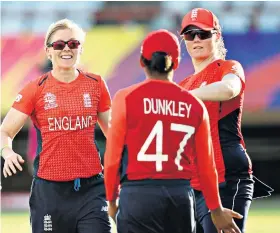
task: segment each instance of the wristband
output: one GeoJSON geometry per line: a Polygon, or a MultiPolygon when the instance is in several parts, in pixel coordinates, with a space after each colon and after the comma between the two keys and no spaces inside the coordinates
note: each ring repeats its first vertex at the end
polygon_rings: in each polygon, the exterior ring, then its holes
{"type": "Polygon", "coordinates": [[[2,153],[5,148],[9,148],[9,145],[6,145],[2,147],[0,153],[1,158],[2,157],[2,153]]]}

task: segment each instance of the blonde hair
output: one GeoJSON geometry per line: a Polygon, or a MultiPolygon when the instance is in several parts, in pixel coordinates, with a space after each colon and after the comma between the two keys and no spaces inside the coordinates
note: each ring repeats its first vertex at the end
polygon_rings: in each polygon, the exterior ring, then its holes
{"type": "Polygon", "coordinates": [[[218,51],[217,50],[218,56],[220,59],[225,60],[227,52],[227,49],[225,47],[224,40],[222,36],[222,30],[220,26],[215,30],[217,30],[220,35],[220,36],[217,42],[217,47],[216,47],[218,51]]]}
{"type": "Polygon", "coordinates": [[[48,29],[47,33],[46,33],[44,45],[47,47],[47,46],[50,42],[50,40],[52,36],[56,31],[61,30],[67,29],[79,31],[77,32],[79,33],[81,38],[80,37],[80,42],[83,43],[85,39],[86,34],[82,28],[72,21],[68,19],[63,19],[61,20],[60,20],[51,24],[48,29]]]}

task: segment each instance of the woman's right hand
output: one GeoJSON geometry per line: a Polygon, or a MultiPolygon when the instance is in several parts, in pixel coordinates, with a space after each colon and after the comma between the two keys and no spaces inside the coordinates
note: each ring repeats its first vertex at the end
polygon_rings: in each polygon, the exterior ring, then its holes
{"type": "Polygon", "coordinates": [[[236,212],[232,210],[225,208],[221,207],[211,211],[211,214],[212,220],[217,229],[218,233],[241,233],[240,229],[238,227],[234,221],[233,218],[241,219],[243,216],[236,212]]]}
{"type": "Polygon", "coordinates": [[[14,172],[15,175],[17,171],[16,171],[17,169],[21,171],[23,170],[21,164],[25,163],[24,162],[23,158],[18,154],[14,152],[11,148],[4,148],[2,152],[2,155],[5,161],[3,169],[3,174],[6,179],[8,175],[11,176],[12,176],[14,172]]]}

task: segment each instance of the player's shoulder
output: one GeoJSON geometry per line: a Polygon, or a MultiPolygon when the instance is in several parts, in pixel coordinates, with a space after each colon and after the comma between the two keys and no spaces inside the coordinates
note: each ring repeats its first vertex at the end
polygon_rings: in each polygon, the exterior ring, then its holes
{"type": "Polygon", "coordinates": [[[183,96],[185,96],[185,98],[189,98],[193,100],[194,102],[198,102],[196,101],[199,100],[198,98],[191,94],[189,90],[185,89],[183,86],[179,85],[181,84],[171,83],[179,89],[176,91],[180,91],[183,96]]]}
{"type": "Polygon", "coordinates": [[[101,75],[99,74],[89,72],[80,70],[78,71],[80,72],[85,76],[83,77],[90,79],[88,80],[92,80],[96,82],[101,82],[103,79],[101,75]]]}
{"type": "Polygon", "coordinates": [[[49,76],[48,73],[46,73],[28,82],[21,90],[19,95],[26,95],[34,97],[43,90],[45,85],[44,85],[49,76]]]}
{"type": "Polygon", "coordinates": [[[243,80],[245,80],[245,74],[244,70],[242,66],[238,61],[234,60],[226,60],[223,65],[222,68],[222,74],[228,74],[230,73],[235,75],[239,77],[243,80]]]}
{"type": "Polygon", "coordinates": [[[30,81],[28,85],[34,87],[34,88],[38,88],[42,86],[43,86],[43,85],[48,79],[50,75],[48,71],[47,73],[45,73],[31,81],[30,81]]]}
{"type": "Polygon", "coordinates": [[[185,78],[178,82],[178,85],[182,87],[184,87],[188,82],[192,76],[193,75],[189,75],[185,77],[185,78]]]}
{"type": "Polygon", "coordinates": [[[243,68],[240,62],[236,60],[223,60],[222,63],[222,68],[228,69],[229,68],[234,70],[237,69],[243,68]]]}
{"type": "Polygon", "coordinates": [[[116,96],[120,97],[121,95],[124,99],[126,97],[135,91],[140,87],[143,86],[143,82],[139,82],[141,83],[134,84],[132,85],[118,90],[115,95],[116,96]]]}
{"type": "Polygon", "coordinates": [[[172,85],[173,83],[175,87],[176,86],[181,92],[188,94],[190,92],[186,89],[185,89],[183,85],[181,85],[181,82],[177,83],[173,82],[172,85]]]}
{"type": "Polygon", "coordinates": [[[116,93],[114,98],[122,98],[126,99],[128,97],[132,97],[135,93],[136,95],[138,94],[146,91],[145,87],[150,84],[149,80],[145,80],[145,81],[140,82],[118,90],[116,93]]]}

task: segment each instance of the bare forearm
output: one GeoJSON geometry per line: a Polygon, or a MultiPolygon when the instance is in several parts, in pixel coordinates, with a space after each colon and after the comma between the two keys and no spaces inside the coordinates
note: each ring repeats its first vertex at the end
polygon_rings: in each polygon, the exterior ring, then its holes
{"type": "Polygon", "coordinates": [[[10,111],[9,111],[4,119],[0,128],[1,144],[1,150],[4,146],[8,146],[7,145],[11,148],[12,148],[12,141],[16,135],[20,130],[21,129],[28,118],[28,115],[25,114],[13,108],[12,107],[10,111]]]}
{"type": "Polygon", "coordinates": [[[21,164],[25,163],[24,162],[23,158],[12,150],[12,138],[14,138],[8,134],[5,130],[4,131],[2,126],[0,130],[1,138],[1,155],[4,159],[5,160],[3,168],[3,174],[6,179],[7,177],[17,173],[17,170],[22,171],[23,169],[21,164]]]}
{"type": "Polygon", "coordinates": [[[8,134],[8,133],[2,130],[0,130],[1,138],[1,148],[4,146],[9,145],[11,148],[12,144],[12,139],[8,134]]]}
{"type": "Polygon", "coordinates": [[[3,152],[7,146],[7,148],[12,148],[12,139],[5,131],[1,130],[0,129],[1,139],[1,148],[0,146],[1,151],[1,155],[3,155],[3,152]]]}
{"type": "Polygon", "coordinates": [[[217,83],[213,83],[206,86],[201,87],[197,89],[191,90],[190,93],[192,94],[203,101],[225,101],[230,99],[234,97],[235,95],[233,88],[228,84],[224,82],[215,82],[217,83]]]}
{"type": "Polygon", "coordinates": [[[105,112],[98,113],[98,122],[101,129],[105,137],[107,138],[108,125],[109,117],[109,110],[105,112]]]}

